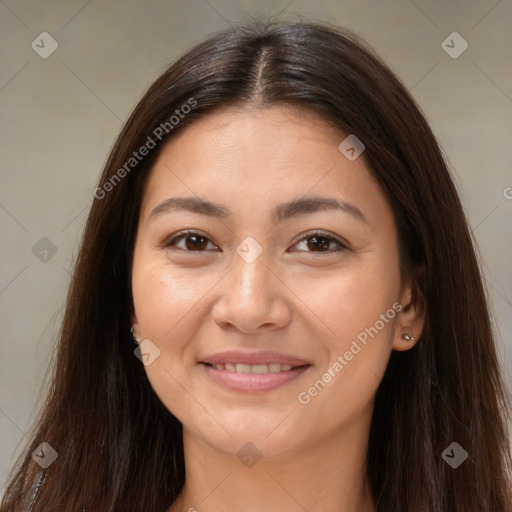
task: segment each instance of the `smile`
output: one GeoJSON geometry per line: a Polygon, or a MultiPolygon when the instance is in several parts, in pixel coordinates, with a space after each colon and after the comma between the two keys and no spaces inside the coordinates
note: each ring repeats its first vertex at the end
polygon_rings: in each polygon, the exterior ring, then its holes
{"type": "Polygon", "coordinates": [[[296,379],[306,371],[311,365],[294,366],[287,364],[272,363],[268,364],[256,364],[252,365],[239,363],[212,364],[200,363],[209,379],[225,388],[235,391],[252,392],[262,392],[269,391],[288,383],[296,379]]]}
{"type": "Polygon", "coordinates": [[[212,365],[218,370],[225,370],[229,372],[233,372],[246,374],[250,373],[255,374],[259,374],[278,373],[284,371],[289,371],[297,367],[287,364],[272,363],[268,364],[256,364],[252,365],[240,363],[232,364],[234,363],[227,363],[225,364],[216,364],[212,365]]]}

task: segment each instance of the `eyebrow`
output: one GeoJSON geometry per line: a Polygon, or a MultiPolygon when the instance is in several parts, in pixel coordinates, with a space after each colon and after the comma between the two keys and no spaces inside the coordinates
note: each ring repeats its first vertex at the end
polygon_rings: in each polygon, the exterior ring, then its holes
{"type": "MultiPolygon", "coordinates": [[[[343,200],[331,197],[320,197],[303,198],[292,200],[288,202],[280,204],[274,207],[271,212],[273,218],[278,222],[284,220],[299,216],[326,210],[337,210],[349,214],[358,220],[368,224],[368,221],[359,208],[343,200]]],[[[167,199],[154,208],[149,215],[148,222],[167,213],[175,211],[186,211],[194,213],[223,219],[228,218],[233,214],[225,205],[212,202],[196,197],[175,197],[167,199]]]]}

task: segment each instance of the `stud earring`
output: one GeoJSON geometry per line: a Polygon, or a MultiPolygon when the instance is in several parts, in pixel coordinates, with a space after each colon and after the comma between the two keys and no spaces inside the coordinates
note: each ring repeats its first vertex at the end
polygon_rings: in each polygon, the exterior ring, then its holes
{"type": "Polygon", "coordinates": [[[133,325],[130,329],[130,331],[134,340],[137,344],[139,344],[141,340],[140,341],[140,337],[135,334],[135,331],[133,325]]]}
{"type": "Polygon", "coordinates": [[[402,336],[404,340],[413,342],[415,341],[413,337],[407,334],[403,334],[402,336]]]}

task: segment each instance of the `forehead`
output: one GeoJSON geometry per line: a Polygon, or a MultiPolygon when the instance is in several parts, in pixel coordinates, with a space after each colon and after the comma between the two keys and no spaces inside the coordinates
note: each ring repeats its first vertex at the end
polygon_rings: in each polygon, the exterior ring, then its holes
{"type": "Polygon", "coordinates": [[[359,203],[376,210],[376,218],[383,214],[378,209],[390,210],[386,200],[362,157],[350,162],[337,148],[347,135],[324,120],[316,112],[289,106],[279,106],[263,109],[231,107],[206,115],[179,132],[165,144],[147,179],[142,208],[142,217],[149,215],[151,209],[171,196],[195,196],[234,206],[230,210],[249,213],[257,207],[269,212],[275,204],[296,198],[329,194],[351,203],[359,203]]]}
{"type": "MultiPolygon", "coordinates": [[[[237,107],[230,107],[213,112],[194,122],[167,142],[161,154],[163,160],[191,167],[195,165],[226,172],[225,163],[229,162],[232,176],[241,172],[247,177],[251,170],[267,162],[271,163],[273,174],[280,169],[287,169],[289,163],[296,165],[297,161],[306,158],[306,165],[310,159],[318,161],[318,152],[337,147],[339,141],[343,134],[325,121],[317,113],[296,107],[286,105],[262,109],[237,107]]],[[[260,179],[271,178],[270,174],[259,167],[260,179]]]]}

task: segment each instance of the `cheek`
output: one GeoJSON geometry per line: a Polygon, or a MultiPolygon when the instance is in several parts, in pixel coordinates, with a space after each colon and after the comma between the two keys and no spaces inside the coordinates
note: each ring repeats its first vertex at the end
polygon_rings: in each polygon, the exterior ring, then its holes
{"type": "Polygon", "coordinates": [[[343,293],[339,291],[332,295],[323,311],[326,322],[335,333],[321,340],[327,350],[328,358],[304,384],[297,397],[300,407],[306,406],[308,426],[313,431],[317,429],[327,432],[336,432],[342,425],[347,425],[371,405],[388,363],[391,351],[396,314],[392,294],[378,286],[363,290],[348,278],[347,282],[341,282],[343,293]]]}
{"type": "Polygon", "coordinates": [[[328,360],[313,376],[308,384],[309,388],[304,390],[311,400],[312,409],[318,408],[318,414],[321,414],[321,408],[331,402],[345,404],[341,409],[334,408],[330,422],[333,426],[344,418],[348,411],[355,411],[367,406],[377,389],[390,357],[397,311],[400,283],[399,266],[397,260],[394,265],[383,264],[383,259],[374,254],[364,259],[364,264],[352,267],[318,282],[314,292],[309,295],[315,311],[329,329],[329,335],[323,339],[328,355],[328,360]]]}
{"type": "MultiPolygon", "coordinates": [[[[342,344],[348,340],[353,339],[380,320],[382,314],[386,314],[398,297],[400,285],[398,264],[391,266],[381,265],[381,259],[370,257],[365,259],[364,263],[340,270],[316,279],[307,287],[309,292],[305,295],[307,304],[319,319],[320,318],[328,331],[329,336],[338,340],[342,344]]],[[[393,322],[386,322],[382,327],[379,321],[378,327],[388,333],[393,322]]],[[[396,316],[391,313],[386,319],[396,316]]]]}
{"type": "Polygon", "coordinates": [[[186,324],[182,320],[194,316],[209,288],[207,278],[202,279],[198,272],[188,274],[175,271],[169,263],[159,258],[152,258],[142,256],[134,267],[133,280],[133,293],[136,316],[143,335],[154,340],[159,343],[163,343],[170,337],[174,338],[173,333],[182,324],[186,324]]]}
{"type": "Polygon", "coordinates": [[[198,321],[194,321],[200,311],[201,299],[210,287],[205,279],[191,278],[178,272],[167,262],[141,251],[140,257],[134,261],[134,269],[132,282],[135,312],[143,339],[150,339],[158,348],[160,352],[158,356],[145,370],[152,388],[168,409],[181,421],[193,410],[198,416],[201,412],[193,409],[194,403],[188,399],[187,393],[183,393],[182,383],[187,382],[187,368],[191,365],[193,354],[188,350],[189,342],[197,332],[198,321]]]}

